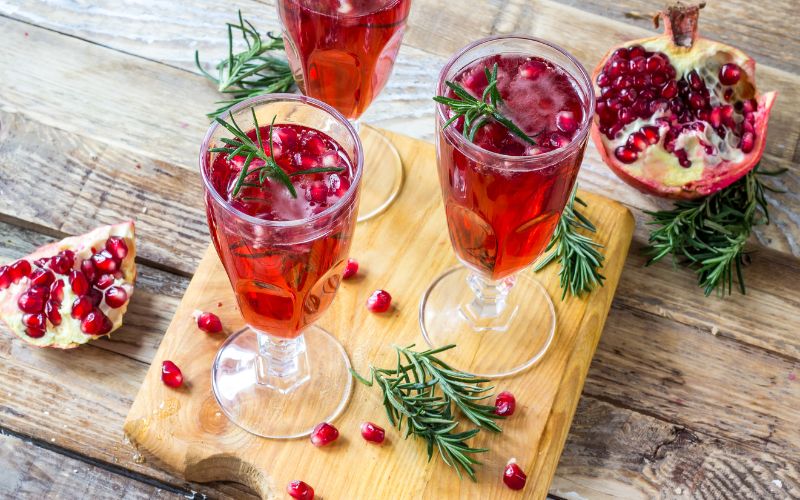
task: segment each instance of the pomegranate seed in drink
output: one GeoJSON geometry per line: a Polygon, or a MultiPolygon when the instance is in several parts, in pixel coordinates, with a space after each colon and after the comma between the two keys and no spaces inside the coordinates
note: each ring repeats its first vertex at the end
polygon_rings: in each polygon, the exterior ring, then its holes
{"type": "Polygon", "coordinates": [[[69,274],[69,282],[71,286],[72,291],[78,296],[85,295],[88,291],[90,286],[89,282],[86,277],[83,273],[77,270],[72,270],[69,274]]]}
{"type": "Polygon", "coordinates": [[[128,253],[128,249],[127,245],[123,239],[118,237],[111,237],[106,241],[105,248],[117,261],[122,261],[126,257],[128,253]]]}
{"type": "Polygon", "coordinates": [[[313,488],[306,483],[302,481],[297,480],[290,482],[287,486],[287,492],[293,499],[300,500],[313,500],[314,496],[314,492],[313,488]]]}
{"type": "Polygon", "coordinates": [[[556,114],[556,125],[561,132],[568,133],[572,133],[577,129],[578,125],[574,115],[571,111],[562,111],[556,114]]]}
{"type": "Polygon", "coordinates": [[[387,311],[390,307],[392,299],[391,295],[384,290],[375,290],[367,301],[367,306],[368,310],[374,313],[382,313],[387,311]]]}
{"type": "Polygon", "coordinates": [[[77,319],[82,319],[86,317],[92,310],[94,306],[91,299],[87,296],[80,296],[75,299],[72,305],[71,314],[72,318],[77,319]]]}
{"type": "Polygon", "coordinates": [[[162,361],[162,371],[161,378],[164,384],[170,387],[177,388],[183,384],[183,376],[181,370],[174,362],[168,360],[162,361]]]}
{"type": "Polygon", "coordinates": [[[207,333],[217,333],[221,332],[223,328],[221,321],[218,316],[212,313],[208,312],[203,312],[197,316],[197,324],[199,328],[203,331],[207,333]]]}
{"type": "Polygon", "coordinates": [[[109,333],[113,327],[112,323],[106,315],[100,310],[95,308],[88,313],[81,321],[81,331],[86,334],[99,336],[109,333]]]}
{"type": "Polygon", "coordinates": [[[126,303],[128,298],[127,293],[122,287],[116,286],[108,288],[105,292],[105,298],[106,304],[110,307],[114,309],[122,307],[126,303]]]}
{"type": "Polygon", "coordinates": [[[22,278],[27,277],[31,274],[32,269],[30,263],[26,260],[20,260],[15,262],[9,266],[10,274],[12,281],[15,283],[19,282],[22,278]]]}
{"type": "Polygon", "coordinates": [[[20,310],[25,313],[38,313],[43,311],[44,307],[45,298],[31,290],[30,290],[20,295],[17,302],[20,310]]]}
{"type": "Polygon", "coordinates": [[[347,261],[346,266],[343,272],[342,279],[349,279],[353,277],[357,274],[359,268],[359,264],[355,259],[349,258],[347,261]]]}
{"type": "Polygon", "coordinates": [[[380,444],[384,441],[385,437],[385,430],[381,427],[374,424],[370,422],[363,422],[360,427],[361,434],[363,438],[367,441],[380,444]]]}
{"type": "Polygon", "coordinates": [[[502,416],[512,416],[515,410],[516,402],[514,395],[510,392],[504,391],[499,393],[496,399],[495,406],[495,414],[502,416]]]}
{"type": "Polygon", "coordinates": [[[326,422],[324,422],[315,426],[310,436],[310,440],[314,446],[321,447],[325,446],[336,440],[339,436],[339,431],[332,425],[326,422]]]}
{"type": "Polygon", "coordinates": [[[503,481],[511,490],[519,490],[523,489],[526,483],[527,477],[526,475],[515,461],[511,459],[506,466],[504,470],[503,481]]]}

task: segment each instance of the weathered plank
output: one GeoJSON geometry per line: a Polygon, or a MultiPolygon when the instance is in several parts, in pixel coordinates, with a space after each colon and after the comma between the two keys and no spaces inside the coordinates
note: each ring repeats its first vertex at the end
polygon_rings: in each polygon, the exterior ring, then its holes
{"type": "Polygon", "coordinates": [[[166,485],[159,486],[142,482],[110,471],[93,464],[78,460],[39,446],[28,440],[0,433],[0,498],[37,498],[60,499],[86,498],[149,499],[173,499],[186,498],[190,492],[186,490],[182,491],[166,485]]]}
{"type": "Polygon", "coordinates": [[[566,499],[655,498],[690,498],[703,499],[736,498],[780,499],[800,497],[800,468],[797,461],[750,449],[732,441],[711,436],[698,431],[614,406],[591,397],[584,397],[580,403],[550,492],[566,499]]]}

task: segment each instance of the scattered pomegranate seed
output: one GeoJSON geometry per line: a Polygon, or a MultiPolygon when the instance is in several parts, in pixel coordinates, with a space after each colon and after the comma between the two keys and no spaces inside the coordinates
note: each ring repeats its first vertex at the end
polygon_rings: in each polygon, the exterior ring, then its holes
{"type": "Polygon", "coordinates": [[[161,377],[164,384],[170,387],[176,388],[181,386],[183,382],[183,376],[181,371],[176,364],[166,359],[162,364],[162,373],[161,377]]]}
{"type": "Polygon", "coordinates": [[[349,258],[347,261],[342,277],[344,279],[349,279],[356,275],[358,271],[359,267],[358,263],[355,259],[349,258]]]}
{"type": "Polygon", "coordinates": [[[314,492],[313,488],[306,483],[302,481],[297,480],[290,482],[287,486],[287,493],[293,498],[299,500],[313,500],[314,496],[314,492]]]}
{"type": "Polygon", "coordinates": [[[63,280],[59,279],[52,283],[50,287],[50,300],[59,305],[60,305],[63,299],[63,292],[64,284],[63,280]]]}
{"type": "Polygon", "coordinates": [[[81,330],[85,333],[91,335],[104,335],[111,331],[113,324],[103,312],[98,309],[92,309],[81,321],[81,330]]]}
{"type": "Polygon", "coordinates": [[[11,273],[8,266],[0,266],[0,290],[6,289],[11,285],[12,281],[11,273]]]}
{"type": "Polygon", "coordinates": [[[526,475],[515,461],[513,458],[507,464],[504,470],[503,481],[511,490],[519,490],[523,489],[526,483],[527,477],[526,475]]]}
{"type": "Polygon", "coordinates": [[[32,290],[30,290],[20,295],[18,299],[18,306],[21,311],[25,313],[38,313],[43,311],[44,307],[45,298],[32,290]]]}
{"type": "Polygon", "coordinates": [[[724,85],[732,85],[736,84],[739,80],[741,76],[741,68],[737,64],[733,63],[729,63],[724,65],[720,69],[719,74],[719,78],[720,82],[724,85]]]}
{"type": "Polygon", "coordinates": [[[41,269],[37,269],[32,271],[30,275],[31,284],[37,286],[50,286],[54,279],[54,275],[51,270],[41,269]]]}
{"type": "Polygon", "coordinates": [[[326,422],[324,422],[315,426],[310,436],[311,441],[314,446],[321,447],[325,446],[336,440],[339,436],[339,431],[332,425],[326,422]]]}
{"type": "Polygon", "coordinates": [[[383,290],[375,290],[367,301],[367,309],[374,313],[382,313],[387,311],[390,307],[392,298],[390,294],[383,290]]]}
{"type": "Polygon", "coordinates": [[[201,312],[197,317],[197,322],[198,328],[207,333],[217,333],[221,332],[223,328],[221,321],[218,316],[212,313],[208,312],[201,312]]]}
{"type": "Polygon", "coordinates": [[[516,406],[516,400],[514,395],[508,391],[503,391],[497,395],[495,403],[495,414],[502,416],[510,416],[514,414],[516,406]]]}
{"type": "Polygon", "coordinates": [[[69,282],[72,290],[77,296],[84,295],[88,292],[90,286],[89,282],[86,277],[83,273],[77,270],[72,270],[69,274],[69,282]]]}
{"type": "Polygon", "coordinates": [[[105,273],[111,273],[115,272],[118,268],[118,263],[113,257],[111,253],[106,250],[97,253],[92,256],[92,260],[94,264],[98,271],[105,273]]]}
{"type": "Polygon", "coordinates": [[[110,274],[101,274],[97,279],[96,284],[95,282],[95,287],[101,290],[104,290],[114,284],[115,279],[114,275],[110,274]]]}
{"type": "Polygon", "coordinates": [[[45,305],[44,312],[47,317],[54,326],[57,326],[61,324],[62,319],[59,309],[59,304],[50,299],[45,305]]]}
{"type": "Polygon", "coordinates": [[[127,245],[123,239],[118,237],[111,237],[106,241],[105,248],[117,261],[122,261],[126,257],[128,253],[128,249],[127,245]]]}
{"type": "Polygon", "coordinates": [[[87,296],[82,296],[75,299],[72,305],[71,316],[75,319],[83,319],[92,311],[93,305],[91,299],[87,296]]]}
{"type": "Polygon", "coordinates": [[[127,293],[122,287],[114,286],[105,291],[105,298],[106,304],[110,307],[114,309],[122,307],[127,301],[128,297],[127,293]]]}
{"type": "Polygon", "coordinates": [[[381,427],[374,424],[370,422],[363,422],[360,427],[361,434],[363,438],[367,441],[375,443],[382,443],[385,438],[385,430],[381,427]]]}
{"type": "Polygon", "coordinates": [[[93,282],[96,276],[97,272],[94,264],[91,259],[86,259],[81,262],[80,268],[83,273],[90,282],[93,282]]]}
{"type": "Polygon", "coordinates": [[[26,260],[20,260],[15,262],[9,266],[10,274],[12,281],[15,283],[19,282],[22,278],[27,277],[31,274],[31,267],[30,263],[26,260]]]}

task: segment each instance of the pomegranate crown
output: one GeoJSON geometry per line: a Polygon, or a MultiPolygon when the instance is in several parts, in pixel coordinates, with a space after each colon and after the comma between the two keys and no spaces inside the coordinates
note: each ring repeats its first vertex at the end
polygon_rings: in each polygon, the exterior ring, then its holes
{"type": "Polygon", "coordinates": [[[658,29],[661,18],[663,18],[665,29],[665,35],[670,37],[677,46],[686,47],[691,47],[696,37],[698,27],[699,11],[706,6],[705,2],[701,2],[697,4],[688,4],[678,1],[668,5],[666,9],[656,14],[653,19],[654,26],[658,29]]]}

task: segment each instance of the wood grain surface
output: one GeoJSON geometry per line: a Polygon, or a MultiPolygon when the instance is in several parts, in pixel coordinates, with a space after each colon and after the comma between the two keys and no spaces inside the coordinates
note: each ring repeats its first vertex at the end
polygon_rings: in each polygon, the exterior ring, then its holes
{"type": "MultiPolygon", "coordinates": [[[[195,485],[147,463],[137,463],[121,432],[122,422],[208,240],[200,200],[193,197],[200,185],[194,162],[207,123],[203,115],[218,97],[193,66],[193,51],[199,48],[203,61],[213,61],[225,52],[224,26],[238,7],[263,30],[278,29],[273,1],[160,0],[129,2],[51,0],[0,0],[0,245],[0,261],[20,257],[39,244],[121,218],[134,217],[140,222],[141,278],[123,328],[112,338],[64,355],[31,349],[7,336],[0,338],[1,372],[7,382],[0,392],[0,430],[50,444],[46,451],[109,470],[128,491],[150,492],[153,483],[191,495],[191,489],[216,497],[241,496],[244,491],[232,485],[195,485]],[[56,409],[61,429],[42,413],[56,409]],[[176,206],[189,215],[175,218],[176,206]]],[[[800,329],[798,180],[800,127],[796,109],[800,103],[800,36],[795,28],[798,12],[795,0],[753,2],[709,0],[700,20],[705,35],[731,43],[757,57],[760,88],[779,91],[764,158],[765,166],[791,169],[777,183],[789,192],[770,197],[775,224],[760,229],[752,245],[753,264],[747,268],[749,295],[721,299],[703,297],[692,274],[664,263],[645,269],[639,251],[647,238],[642,211],[661,204],[632,190],[608,172],[591,144],[580,177],[583,188],[620,200],[632,209],[639,227],[550,493],[564,498],[601,497],[790,498],[800,496],[797,468],[800,445],[792,416],[800,390],[800,329]]],[[[654,33],[648,17],[662,2],[631,0],[610,3],[596,0],[473,0],[466,9],[461,1],[414,0],[407,36],[390,83],[365,116],[365,122],[428,140],[433,132],[431,93],[439,68],[454,50],[478,37],[493,33],[521,32],[544,37],[566,47],[591,68],[614,43],[654,33]]],[[[71,475],[57,477],[66,491],[83,491],[83,478],[71,475]]],[[[8,466],[27,471],[23,451],[8,466]]]]}

